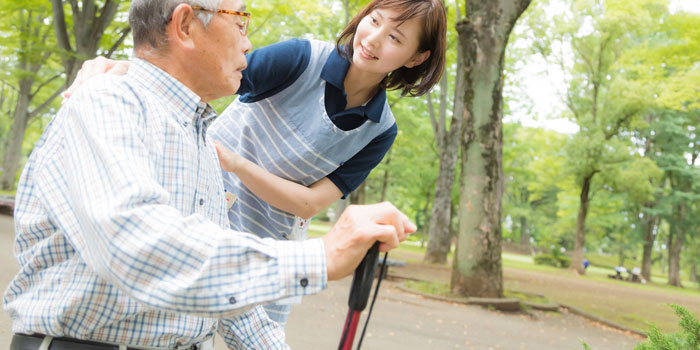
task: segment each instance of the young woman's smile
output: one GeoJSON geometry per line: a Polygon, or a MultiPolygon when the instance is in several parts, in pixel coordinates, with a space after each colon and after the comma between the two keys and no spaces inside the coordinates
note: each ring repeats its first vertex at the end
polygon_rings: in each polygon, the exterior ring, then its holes
{"type": "Polygon", "coordinates": [[[352,63],[358,65],[357,68],[367,72],[385,75],[403,66],[412,67],[421,63],[428,54],[418,52],[422,24],[419,18],[413,18],[400,23],[394,20],[399,14],[396,10],[388,9],[376,9],[362,19],[358,25],[353,44],[354,53],[352,63]]]}

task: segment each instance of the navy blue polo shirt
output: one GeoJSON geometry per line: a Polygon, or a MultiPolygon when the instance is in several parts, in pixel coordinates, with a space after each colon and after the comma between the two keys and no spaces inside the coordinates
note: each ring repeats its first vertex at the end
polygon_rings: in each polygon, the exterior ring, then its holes
{"type": "MultiPolygon", "coordinates": [[[[246,55],[248,66],[243,72],[243,77],[238,92],[242,103],[252,103],[274,95],[288,87],[296,81],[308,66],[311,53],[310,41],[293,39],[257,49],[246,55]]],[[[382,89],[364,105],[345,110],[347,103],[344,87],[344,80],[350,65],[349,61],[339,54],[336,49],[332,51],[323,67],[321,78],[326,81],[325,94],[325,109],[332,122],[341,130],[351,130],[360,126],[368,120],[375,123],[380,121],[386,100],[386,91],[382,89]]],[[[372,169],[378,165],[391,146],[397,134],[397,127],[395,123],[389,129],[375,138],[364,148],[345,162],[332,173],[327,176],[342,192],[345,197],[359,186],[366,178],[372,169]]]]}

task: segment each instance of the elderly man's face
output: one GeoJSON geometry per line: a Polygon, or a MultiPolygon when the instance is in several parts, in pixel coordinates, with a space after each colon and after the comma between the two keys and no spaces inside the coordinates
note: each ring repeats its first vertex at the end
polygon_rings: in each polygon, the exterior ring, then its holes
{"type": "MultiPolygon", "coordinates": [[[[213,99],[234,94],[239,89],[242,76],[241,71],[246,68],[246,59],[244,54],[251,49],[251,42],[240,31],[243,19],[239,16],[220,13],[216,13],[211,20],[203,37],[200,37],[198,45],[201,49],[198,53],[199,57],[196,62],[192,62],[193,66],[198,66],[203,74],[202,78],[206,83],[207,92],[203,95],[211,96],[213,99]]],[[[245,8],[243,0],[223,0],[219,9],[243,12],[245,8]]]]}

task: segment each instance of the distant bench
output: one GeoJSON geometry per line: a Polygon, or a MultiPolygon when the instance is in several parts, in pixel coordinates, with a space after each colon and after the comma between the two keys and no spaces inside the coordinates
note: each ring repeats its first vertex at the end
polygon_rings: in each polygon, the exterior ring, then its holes
{"type": "MultiPolygon", "coordinates": [[[[384,271],[384,275],[381,277],[386,279],[389,268],[390,267],[405,267],[407,262],[398,260],[387,258],[386,263],[386,267],[384,271]]],[[[377,261],[377,267],[376,274],[377,274],[381,271],[381,267],[383,262],[383,258],[381,256],[377,261]]]]}
{"type": "Polygon", "coordinates": [[[0,215],[7,215],[12,216],[14,211],[14,197],[4,196],[0,196],[0,215]]]}

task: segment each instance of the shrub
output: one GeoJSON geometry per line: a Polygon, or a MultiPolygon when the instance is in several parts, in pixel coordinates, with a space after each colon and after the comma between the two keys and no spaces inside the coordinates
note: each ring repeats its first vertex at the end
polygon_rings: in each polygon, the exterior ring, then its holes
{"type": "MultiPolygon", "coordinates": [[[[681,331],[675,333],[663,335],[659,329],[652,325],[650,330],[647,332],[648,340],[647,342],[637,344],[633,350],[696,350],[700,349],[700,324],[690,312],[682,306],[670,304],[669,306],[673,308],[676,314],[680,319],[679,323],[681,327],[681,331]]],[[[583,341],[584,350],[591,350],[591,348],[583,341]]]]}
{"type": "Polygon", "coordinates": [[[636,346],[634,350],[695,350],[700,349],[700,323],[695,318],[693,314],[681,306],[677,305],[669,305],[674,309],[675,313],[680,319],[679,324],[682,327],[680,332],[665,335],[661,333],[659,329],[653,326],[647,333],[649,339],[648,342],[641,343],[636,346]]]}
{"type": "Polygon", "coordinates": [[[571,260],[568,256],[559,254],[539,254],[534,257],[534,263],[541,265],[547,265],[557,267],[567,268],[570,266],[571,260]]]}

